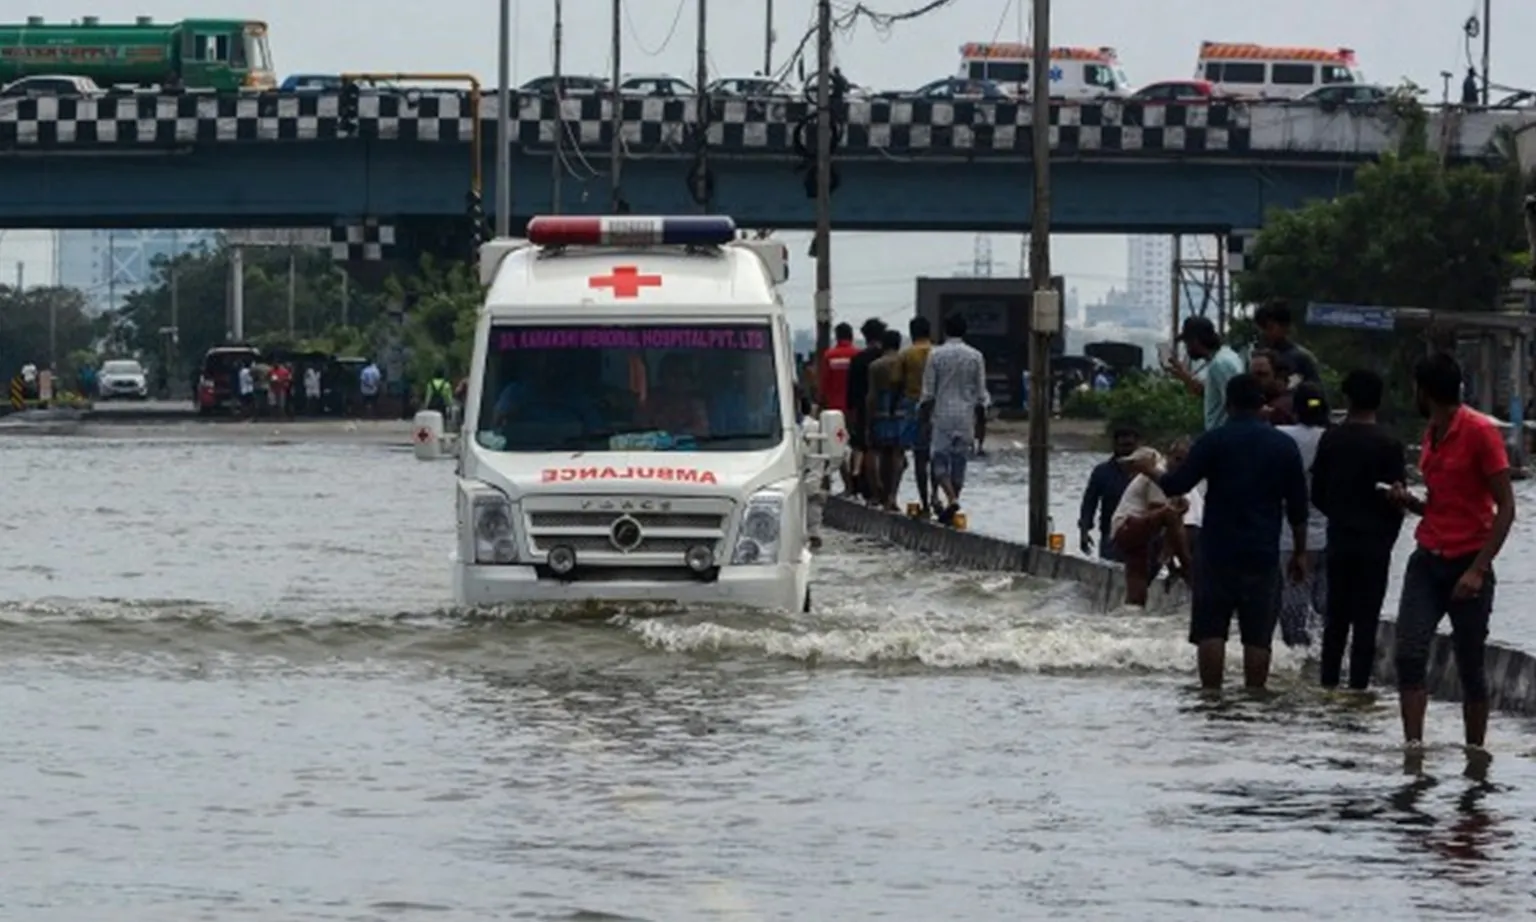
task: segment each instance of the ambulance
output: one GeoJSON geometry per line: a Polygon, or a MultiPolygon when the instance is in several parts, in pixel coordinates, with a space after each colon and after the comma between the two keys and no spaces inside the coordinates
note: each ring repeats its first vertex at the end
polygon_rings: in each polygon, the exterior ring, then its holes
{"type": "MultiPolygon", "coordinates": [[[[1129,95],[1131,91],[1129,81],[1119,62],[1115,49],[1108,47],[1057,47],[1050,50],[1050,94],[1053,99],[1088,100],[1129,95]]],[[[961,64],[958,76],[967,79],[993,81],[1024,99],[1032,93],[1031,64],[1034,50],[1029,45],[1012,42],[965,43],[960,50],[961,64]]]]}
{"type": "MultiPolygon", "coordinates": [[[[825,475],[840,464],[848,443],[843,414],[831,411],[797,424],[791,332],[778,288],[788,275],[788,250],[776,240],[740,240],[732,219],[712,216],[670,217],[535,217],[524,240],[495,240],[480,249],[480,275],[487,292],[477,323],[463,427],[456,444],[458,536],[452,571],[456,601],[465,606],[594,602],[711,603],[765,610],[810,610],[813,514],[825,475]]],[[[417,457],[430,461],[441,441],[441,416],[427,411],[417,416],[417,457]]]]}
{"type": "Polygon", "coordinates": [[[1299,99],[1321,86],[1363,83],[1364,77],[1357,64],[1355,52],[1347,48],[1336,49],[1270,46],[1256,44],[1204,41],[1201,46],[1194,78],[1210,82],[1217,95],[1277,99],[1299,99]]]}

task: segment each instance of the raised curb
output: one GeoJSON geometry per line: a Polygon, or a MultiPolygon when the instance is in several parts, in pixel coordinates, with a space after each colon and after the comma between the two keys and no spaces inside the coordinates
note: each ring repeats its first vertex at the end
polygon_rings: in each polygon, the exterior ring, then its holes
{"type": "MultiPolygon", "coordinates": [[[[827,527],[884,541],[917,553],[928,554],[965,569],[1025,573],[1037,577],[1076,583],[1093,612],[1104,613],[1120,607],[1125,589],[1123,570],[1115,564],[1062,554],[969,531],[963,532],[896,514],[882,512],[839,498],[828,498],[821,519],[827,527]]],[[[1497,710],[1522,714],[1536,714],[1536,657],[1515,648],[1489,643],[1486,656],[1491,705],[1497,710]]],[[[1433,697],[1454,701],[1460,698],[1459,680],[1448,635],[1437,635],[1432,645],[1427,681],[1433,697]]],[[[1385,618],[1379,623],[1375,681],[1390,687],[1395,681],[1396,624],[1385,618]]],[[[1188,607],[1188,597],[1181,586],[1169,593],[1154,591],[1148,604],[1152,612],[1165,615],[1188,607]]]]}

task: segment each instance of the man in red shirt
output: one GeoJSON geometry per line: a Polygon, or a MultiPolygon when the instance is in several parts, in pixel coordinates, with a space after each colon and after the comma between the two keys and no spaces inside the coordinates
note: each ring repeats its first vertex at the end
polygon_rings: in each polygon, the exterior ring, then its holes
{"type": "Polygon", "coordinates": [[[1485,770],[1490,758],[1484,747],[1489,710],[1484,657],[1495,586],[1492,564],[1506,540],[1515,517],[1509,462],[1501,433],[1492,419],[1461,405],[1462,373],[1453,357],[1441,353],[1420,360],[1415,369],[1415,393],[1420,412],[1430,420],[1422,441],[1419,465],[1427,493],[1421,501],[1400,483],[1391,486],[1391,499],[1421,519],[1415,534],[1416,547],[1408,562],[1401,591],[1397,630],[1396,665],[1409,771],[1419,771],[1427,697],[1425,685],[1430,646],[1442,617],[1450,616],[1454,656],[1463,692],[1463,711],[1469,774],[1485,770]]]}
{"type": "MultiPolygon", "coordinates": [[[[835,327],[835,344],[822,354],[817,375],[818,401],[820,409],[838,410],[848,416],[848,381],[852,360],[862,351],[854,343],[854,332],[850,324],[843,322],[835,327]]],[[[841,472],[845,489],[852,490],[852,481],[849,462],[845,461],[841,472]]],[[[854,425],[850,419],[848,425],[854,425]]]]}

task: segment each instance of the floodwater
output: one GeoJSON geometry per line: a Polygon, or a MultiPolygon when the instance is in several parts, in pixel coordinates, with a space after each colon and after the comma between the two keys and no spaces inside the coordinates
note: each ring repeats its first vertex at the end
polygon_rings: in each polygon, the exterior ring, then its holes
{"type": "MultiPolygon", "coordinates": [[[[446,607],[452,468],[375,445],[18,438],[0,439],[5,554],[0,571],[0,920],[656,920],[1231,920],[1521,917],[1535,908],[1536,733],[1519,720],[1496,718],[1490,780],[1463,779],[1454,710],[1436,705],[1425,777],[1403,775],[1391,703],[1345,705],[1317,696],[1283,657],[1273,697],[1205,700],[1191,690],[1190,655],[1177,619],[1096,617],[1073,611],[1073,591],[1008,576],[940,572],[916,558],[833,535],[823,556],[816,614],[766,617],[739,612],[457,612],[446,607]]],[[[996,472],[978,472],[975,509],[1002,504],[996,472]]]]}

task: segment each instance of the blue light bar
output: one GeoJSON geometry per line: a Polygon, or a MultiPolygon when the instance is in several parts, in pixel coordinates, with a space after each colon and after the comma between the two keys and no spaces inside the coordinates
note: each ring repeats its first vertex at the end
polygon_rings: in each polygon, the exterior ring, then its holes
{"type": "Polygon", "coordinates": [[[534,217],[527,226],[527,239],[536,246],[652,246],[723,245],[736,239],[736,226],[731,218],[723,216],[624,216],[605,217],[534,217]]]}

